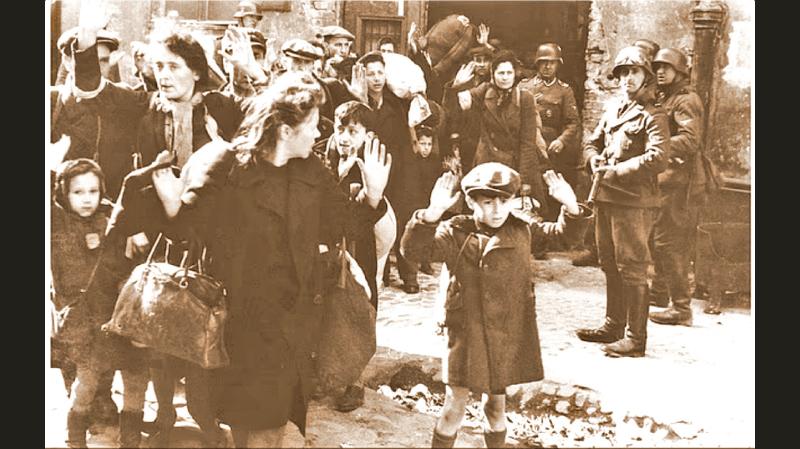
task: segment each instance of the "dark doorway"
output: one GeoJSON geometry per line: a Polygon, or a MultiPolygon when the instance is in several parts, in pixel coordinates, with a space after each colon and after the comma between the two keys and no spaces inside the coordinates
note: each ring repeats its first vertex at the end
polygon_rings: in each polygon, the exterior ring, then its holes
{"type": "Polygon", "coordinates": [[[524,61],[527,53],[534,53],[539,44],[547,42],[555,42],[562,47],[564,63],[557,76],[573,87],[579,109],[583,108],[584,84],[586,77],[585,51],[587,43],[590,1],[446,1],[428,0],[428,28],[452,13],[466,15],[475,26],[483,22],[491,28],[490,39],[495,38],[499,39],[504,47],[513,50],[519,59],[524,61]]]}

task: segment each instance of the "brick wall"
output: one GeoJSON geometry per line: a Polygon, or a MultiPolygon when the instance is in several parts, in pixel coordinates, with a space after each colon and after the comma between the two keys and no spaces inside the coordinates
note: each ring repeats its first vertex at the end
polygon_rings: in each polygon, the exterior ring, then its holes
{"type": "MultiPolygon", "coordinates": [[[[681,49],[689,58],[690,66],[693,52],[694,33],[689,14],[695,3],[691,0],[596,0],[592,3],[586,55],[587,67],[586,91],[583,116],[584,136],[588,137],[597,124],[606,103],[617,94],[616,82],[607,78],[617,52],[640,38],[654,40],[663,48],[670,47],[681,49]]],[[[716,69],[716,108],[711,110],[708,153],[719,165],[725,176],[749,180],[751,151],[750,124],[750,87],[752,82],[753,6],[746,0],[726,0],[730,14],[723,26],[716,69]]]]}

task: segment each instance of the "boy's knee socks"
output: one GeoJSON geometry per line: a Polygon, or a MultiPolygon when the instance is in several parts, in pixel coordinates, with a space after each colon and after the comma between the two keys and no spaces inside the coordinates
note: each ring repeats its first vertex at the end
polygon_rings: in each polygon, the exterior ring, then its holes
{"type": "Polygon", "coordinates": [[[451,436],[446,436],[442,435],[437,432],[436,428],[434,428],[432,440],[431,444],[431,448],[452,448],[457,438],[457,432],[451,436]]]}

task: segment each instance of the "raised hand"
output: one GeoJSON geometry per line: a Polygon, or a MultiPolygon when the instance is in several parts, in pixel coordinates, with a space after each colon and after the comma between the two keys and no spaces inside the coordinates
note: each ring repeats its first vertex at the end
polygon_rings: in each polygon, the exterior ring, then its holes
{"type": "Polygon", "coordinates": [[[580,214],[580,209],[578,205],[576,196],[572,188],[565,180],[561,174],[551,170],[547,170],[543,175],[544,180],[548,187],[548,194],[566,206],[567,212],[573,215],[577,215],[580,214]]]}
{"type": "Polygon", "coordinates": [[[417,50],[417,26],[415,22],[412,22],[409,28],[409,31],[407,35],[407,41],[408,47],[412,50],[415,54],[417,50]]]}
{"type": "Polygon", "coordinates": [[[356,159],[362,174],[363,185],[366,189],[366,195],[368,204],[374,208],[379,204],[388,181],[392,160],[391,154],[387,154],[385,145],[381,143],[379,139],[375,138],[370,138],[365,142],[364,153],[364,160],[356,159]]]}
{"type": "Polygon", "coordinates": [[[248,34],[242,28],[236,27],[232,27],[227,29],[221,43],[222,48],[219,53],[227,64],[231,64],[234,68],[240,70],[250,78],[256,80],[261,80],[266,77],[262,69],[253,55],[252,48],[248,34]]]}
{"type": "Polygon", "coordinates": [[[96,32],[106,27],[110,19],[110,15],[107,6],[103,0],[81,0],[81,4],[79,20],[79,25],[83,30],[91,32],[96,32]]]}
{"type": "Polygon", "coordinates": [[[438,178],[431,193],[429,205],[424,212],[423,219],[427,222],[437,222],[445,212],[452,207],[459,201],[461,194],[458,187],[458,177],[450,172],[446,172],[438,178]]]}
{"type": "Polygon", "coordinates": [[[466,64],[461,66],[454,79],[453,83],[453,87],[459,87],[464,85],[468,83],[472,80],[474,76],[475,64],[472,60],[466,64]]]}
{"type": "Polygon", "coordinates": [[[490,29],[489,27],[482,23],[479,26],[479,35],[477,39],[477,42],[482,45],[486,45],[488,44],[490,29]]]}
{"type": "Polygon", "coordinates": [[[110,19],[110,15],[107,9],[107,5],[101,0],[82,0],[79,18],[78,45],[78,50],[85,50],[96,44],[97,32],[106,27],[110,19]]]}
{"type": "Polygon", "coordinates": [[[368,90],[366,76],[366,70],[362,63],[357,63],[352,66],[351,78],[351,82],[344,81],[349,91],[360,101],[366,104],[368,103],[367,94],[368,90]]]}

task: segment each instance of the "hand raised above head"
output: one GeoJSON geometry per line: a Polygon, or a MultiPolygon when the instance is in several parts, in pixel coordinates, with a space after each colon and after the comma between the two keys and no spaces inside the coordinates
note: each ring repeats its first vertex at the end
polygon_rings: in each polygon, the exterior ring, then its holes
{"type": "Polygon", "coordinates": [[[461,66],[455,77],[453,82],[453,86],[456,87],[462,86],[468,83],[473,79],[474,75],[475,65],[474,61],[469,61],[468,63],[461,66]]]}
{"type": "Polygon", "coordinates": [[[439,220],[444,213],[459,201],[461,194],[458,185],[458,177],[449,171],[441,175],[437,180],[431,193],[429,204],[424,213],[424,220],[427,222],[434,222],[439,220]]]}
{"type": "Polygon", "coordinates": [[[367,198],[371,205],[376,206],[382,197],[386,186],[387,185],[392,162],[392,155],[387,153],[385,145],[381,143],[379,139],[370,136],[365,143],[364,152],[364,160],[356,159],[362,174],[363,184],[366,189],[367,198]]]}
{"type": "Polygon", "coordinates": [[[79,20],[79,25],[81,29],[90,32],[96,32],[106,27],[110,19],[110,15],[106,3],[102,0],[81,0],[79,20]]]}

